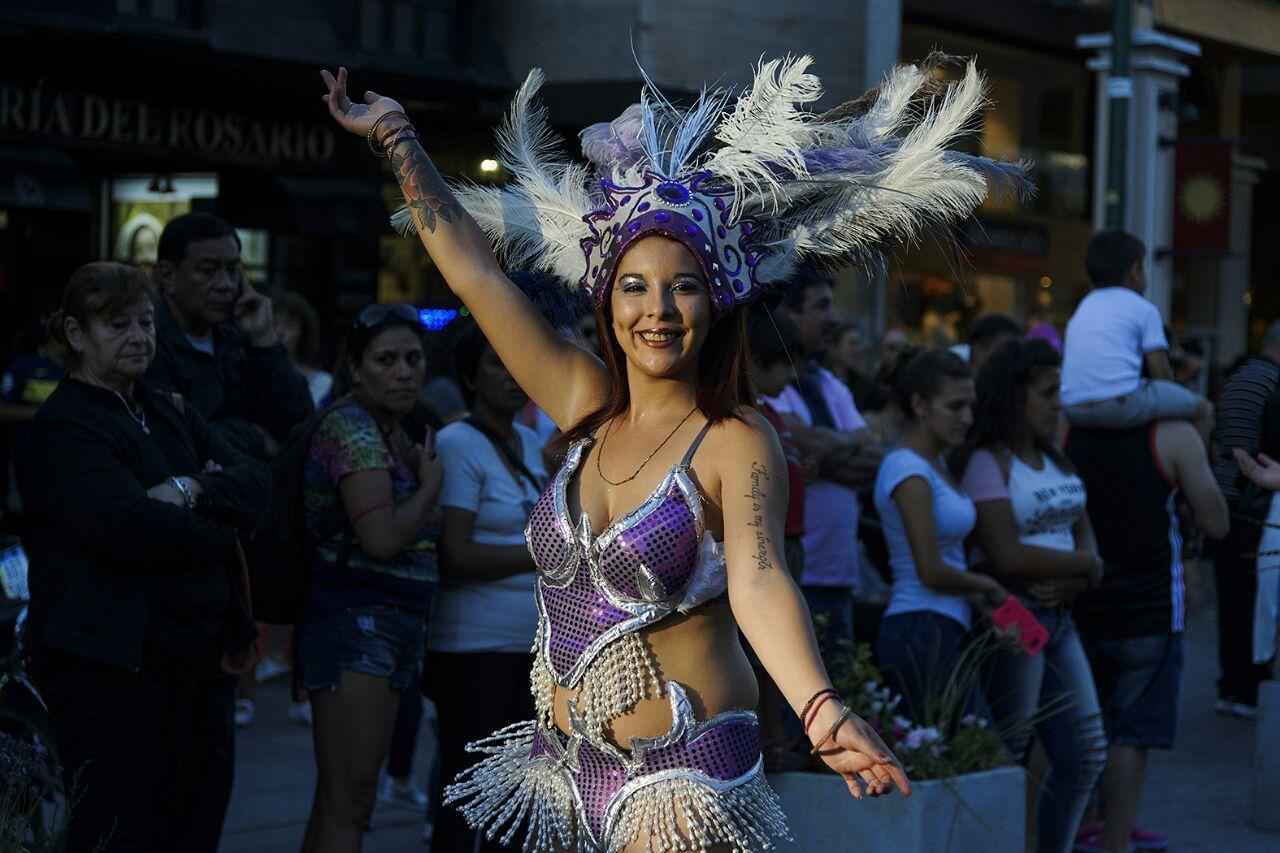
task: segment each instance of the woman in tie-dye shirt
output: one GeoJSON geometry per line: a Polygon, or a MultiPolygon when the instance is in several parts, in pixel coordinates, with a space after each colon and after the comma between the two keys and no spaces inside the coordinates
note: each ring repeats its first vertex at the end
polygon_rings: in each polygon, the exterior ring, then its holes
{"type": "Polygon", "coordinates": [[[313,435],[304,476],[304,505],[313,548],[312,570],[298,638],[300,685],[310,693],[314,716],[318,782],[303,849],[310,849],[323,838],[326,846],[356,849],[376,793],[379,769],[403,690],[417,689],[414,678],[423,655],[426,618],[437,582],[435,502],[444,475],[428,434],[413,435],[406,423],[424,379],[423,330],[411,305],[371,305],[360,314],[348,337],[347,362],[352,391],[337,401],[313,435]]]}

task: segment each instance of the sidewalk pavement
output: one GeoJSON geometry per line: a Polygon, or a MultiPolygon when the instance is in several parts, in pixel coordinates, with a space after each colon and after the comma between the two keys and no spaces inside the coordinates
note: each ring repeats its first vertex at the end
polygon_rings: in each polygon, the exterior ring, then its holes
{"type": "MultiPolygon", "coordinates": [[[[255,722],[238,732],[235,786],[218,853],[292,853],[299,850],[309,812],[316,777],[310,729],[285,722],[289,701],[288,678],[281,678],[255,686],[255,722]]],[[[431,848],[421,840],[425,814],[419,809],[378,804],[363,848],[366,853],[425,853],[431,848]]],[[[432,724],[425,720],[420,732],[413,772],[419,788],[425,790],[435,746],[432,724]]]]}
{"type": "MultiPolygon", "coordinates": [[[[1280,850],[1280,835],[1260,832],[1250,827],[1251,789],[1254,723],[1218,716],[1212,711],[1217,673],[1215,613],[1208,604],[1189,615],[1178,746],[1171,752],[1153,751],[1140,820],[1143,825],[1169,833],[1171,853],[1256,853],[1280,850]]],[[[309,730],[284,722],[288,696],[286,679],[258,685],[256,721],[239,733],[236,782],[220,853],[278,853],[298,850],[310,804],[315,775],[309,730]]],[[[421,840],[423,817],[415,809],[378,805],[364,848],[368,853],[429,851],[421,840]]],[[[435,746],[429,721],[422,728],[414,771],[419,785],[424,788],[435,746]]]]}

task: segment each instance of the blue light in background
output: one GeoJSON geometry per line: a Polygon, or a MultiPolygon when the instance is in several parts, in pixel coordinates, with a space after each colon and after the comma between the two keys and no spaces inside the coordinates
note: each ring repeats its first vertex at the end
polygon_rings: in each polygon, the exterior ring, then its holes
{"type": "Polygon", "coordinates": [[[419,311],[420,322],[430,331],[438,331],[442,329],[450,322],[458,316],[458,312],[453,309],[431,308],[424,308],[419,311]]]}

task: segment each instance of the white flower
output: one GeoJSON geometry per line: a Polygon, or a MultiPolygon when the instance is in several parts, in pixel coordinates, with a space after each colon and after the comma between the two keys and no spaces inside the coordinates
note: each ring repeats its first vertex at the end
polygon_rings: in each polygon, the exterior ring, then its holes
{"type": "Polygon", "coordinates": [[[896,714],[893,720],[894,725],[904,730],[908,731],[912,729],[914,724],[911,720],[896,714]]]}
{"type": "Polygon", "coordinates": [[[937,729],[932,727],[914,729],[909,732],[903,742],[906,748],[912,750],[918,749],[926,745],[935,743],[941,740],[941,736],[937,729]]]}
{"type": "Polygon", "coordinates": [[[981,718],[974,714],[969,714],[962,717],[961,724],[966,727],[971,727],[976,726],[983,729],[987,728],[988,724],[987,720],[985,718],[981,718]]]}

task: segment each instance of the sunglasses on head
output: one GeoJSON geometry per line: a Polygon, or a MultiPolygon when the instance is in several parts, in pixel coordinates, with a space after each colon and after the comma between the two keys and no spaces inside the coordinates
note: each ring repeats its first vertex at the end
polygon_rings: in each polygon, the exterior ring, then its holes
{"type": "Polygon", "coordinates": [[[373,304],[365,307],[358,315],[355,322],[357,326],[369,329],[378,326],[392,316],[410,323],[417,324],[421,322],[418,310],[410,304],[403,302],[395,302],[386,304],[373,304]]]}

